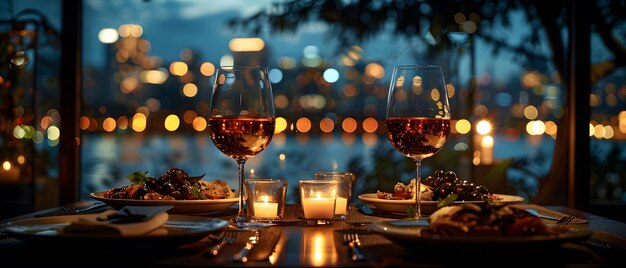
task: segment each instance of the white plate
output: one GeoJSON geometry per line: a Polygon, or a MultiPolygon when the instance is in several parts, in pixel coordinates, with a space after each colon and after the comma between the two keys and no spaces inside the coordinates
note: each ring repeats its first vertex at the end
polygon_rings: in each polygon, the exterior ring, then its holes
{"type": "MultiPolygon", "coordinates": [[[[407,208],[415,204],[415,200],[391,200],[378,198],[376,193],[366,193],[358,196],[359,199],[366,203],[371,204],[378,209],[389,213],[396,214],[406,215],[407,208]]],[[[524,198],[519,196],[500,194],[494,194],[502,199],[500,200],[494,200],[494,203],[499,204],[514,204],[523,202],[524,198]]],[[[421,210],[422,214],[431,214],[438,209],[437,206],[437,201],[421,201],[421,210]]],[[[455,204],[472,203],[481,203],[485,201],[456,201],[455,204]]]]}
{"type": "Polygon", "coordinates": [[[379,222],[366,225],[370,231],[383,235],[390,240],[407,247],[425,247],[434,248],[438,246],[442,246],[446,248],[453,247],[459,247],[468,250],[474,247],[478,252],[488,246],[495,248],[502,246],[514,246],[527,247],[531,245],[541,246],[548,245],[557,245],[565,242],[583,240],[589,238],[592,233],[585,225],[567,225],[553,226],[558,234],[548,235],[512,236],[448,236],[426,235],[422,236],[420,230],[429,226],[427,220],[421,220],[420,222],[403,220],[395,220],[391,221],[379,222]]]}
{"type": "Polygon", "coordinates": [[[197,241],[205,237],[210,233],[220,231],[228,226],[228,221],[221,219],[183,215],[169,215],[168,221],[157,229],[145,235],[123,237],[90,233],[70,234],[59,232],[81,215],[67,215],[16,220],[3,223],[0,227],[9,235],[28,243],[44,246],[66,246],[78,249],[83,246],[94,250],[104,248],[110,249],[119,248],[138,250],[154,250],[168,248],[172,248],[197,241]]]}
{"type": "Polygon", "coordinates": [[[107,198],[103,197],[104,191],[102,192],[95,192],[90,194],[91,198],[104,202],[114,208],[119,209],[127,205],[134,206],[166,206],[171,205],[175,207],[167,211],[172,214],[202,214],[223,211],[229,208],[233,205],[238,202],[239,198],[237,197],[233,198],[219,199],[195,200],[143,200],[107,198]]]}

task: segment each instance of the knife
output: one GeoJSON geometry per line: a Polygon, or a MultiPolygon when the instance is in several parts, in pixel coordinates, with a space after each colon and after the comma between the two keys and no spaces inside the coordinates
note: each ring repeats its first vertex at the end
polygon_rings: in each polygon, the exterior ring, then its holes
{"type": "Polygon", "coordinates": [[[259,231],[254,231],[254,232],[248,239],[245,246],[238,252],[233,256],[233,260],[238,262],[242,262],[244,263],[248,261],[248,259],[247,255],[252,248],[258,243],[259,237],[259,231]]]}

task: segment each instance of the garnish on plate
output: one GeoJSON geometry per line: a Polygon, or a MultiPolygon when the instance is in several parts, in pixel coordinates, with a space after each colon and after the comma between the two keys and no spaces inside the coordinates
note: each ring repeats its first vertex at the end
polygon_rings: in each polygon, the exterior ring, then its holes
{"type": "Polygon", "coordinates": [[[230,197],[234,195],[230,187],[225,181],[219,180],[207,181],[202,179],[205,175],[195,176],[189,176],[184,170],[177,168],[170,168],[167,172],[156,178],[147,175],[149,171],[137,171],[127,176],[132,184],[119,188],[112,188],[105,192],[103,197],[108,198],[145,200],[193,200],[216,199],[222,199],[230,197]]]}
{"type": "MultiPolygon", "coordinates": [[[[427,201],[438,201],[438,207],[441,207],[452,204],[456,201],[472,201],[497,200],[501,199],[497,195],[491,194],[485,186],[466,180],[460,180],[454,171],[436,170],[433,176],[429,176],[423,179],[420,185],[421,192],[420,199],[427,201]]],[[[394,187],[393,192],[389,192],[377,191],[377,196],[379,199],[402,200],[407,200],[414,199],[415,178],[408,185],[398,182],[394,187]]]]}

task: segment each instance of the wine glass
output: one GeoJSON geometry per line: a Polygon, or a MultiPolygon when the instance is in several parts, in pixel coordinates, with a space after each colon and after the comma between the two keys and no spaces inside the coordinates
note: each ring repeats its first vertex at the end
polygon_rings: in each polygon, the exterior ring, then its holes
{"type": "Polygon", "coordinates": [[[416,201],[414,217],[416,221],[421,218],[421,195],[422,189],[420,185],[421,177],[421,160],[435,154],[443,147],[450,133],[450,114],[447,90],[443,74],[440,66],[432,65],[405,65],[394,67],[389,88],[385,124],[388,131],[388,138],[394,148],[404,155],[414,159],[416,164],[415,197],[416,201]]]}
{"type": "Polygon", "coordinates": [[[212,141],[221,152],[235,160],[238,166],[239,200],[238,214],[233,221],[237,227],[244,227],[248,219],[243,205],[244,199],[243,189],[244,181],[244,167],[247,160],[255,156],[268,147],[273,136],[275,128],[275,114],[273,102],[273,94],[266,67],[230,66],[222,66],[217,69],[214,83],[210,110],[209,127],[212,141]]]}

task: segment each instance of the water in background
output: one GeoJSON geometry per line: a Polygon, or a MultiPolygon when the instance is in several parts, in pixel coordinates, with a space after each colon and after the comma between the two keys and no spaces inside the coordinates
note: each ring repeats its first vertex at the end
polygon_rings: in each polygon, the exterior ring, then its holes
{"type": "MultiPolygon", "coordinates": [[[[81,178],[80,195],[81,199],[89,199],[89,193],[127,185],[131,182],[125,177],[137,170],[148,171],[148,175],[157,177],[172,167],[182,168],[190,175],[206,174],[204,180],[221,179],[227,181],[232,188],[237,189],[238,185],[236,174],[237,170],[236,162],[219,151],[205,133],[191,134],[139,135],[90,134],[83,135],[81,155],[81,178]]],[[[347,171],[347,165],[350,160],[358,156],[369,163],[372,149],[376,143],[388,142],[385,136],[370,136],[368,141],[361,135],[343,135],[339,134],[321,137],[317,135],[283,135],[276,135],[268,148],[246,163],[246,177],[261,177],[284,178],[289,181],[287,202],[297,200],[297,182],[302,179],[312,179],[315,171],[347,171]]],[[[531,156],[541,149],[551,151],[555,142],[549,137],[544,138],[539,142],[524,139],[510,140],[496,136],[494,155],[495,160],[516,157],[531,156]]]]}

